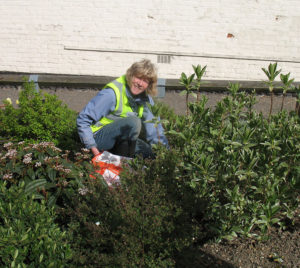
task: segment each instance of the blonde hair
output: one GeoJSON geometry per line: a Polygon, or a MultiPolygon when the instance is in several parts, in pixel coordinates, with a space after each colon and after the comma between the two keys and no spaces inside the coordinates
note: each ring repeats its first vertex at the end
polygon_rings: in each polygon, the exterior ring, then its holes
{"type": "Polygon", "coordinates": [[[135,77],[149,80],[149,85],[147,89],[146,88],[146,93],[152,96],[158,95],[157,94],[157,71],[155,66],[150,60],[146,59],[142,59],[141,61],[133,63],[126,73],[126,79],[129,86],[131,86],[132,78],[135,77]]]}

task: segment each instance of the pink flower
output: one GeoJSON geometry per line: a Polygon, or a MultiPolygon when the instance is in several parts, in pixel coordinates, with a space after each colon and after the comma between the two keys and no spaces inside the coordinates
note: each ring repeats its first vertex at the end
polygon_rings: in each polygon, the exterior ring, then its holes
{"type": "Polygon", "coordinates": [[[23,161],[23,163],[28,164],[32,162],[32,153],[29,153],[25,155],[23,161]]]}
{"type": "Polygon", "coordinates": [[[12,173],[8,173],[3,175],[3,180],[8,180],[13,178],[13,174],[12,173]]]}

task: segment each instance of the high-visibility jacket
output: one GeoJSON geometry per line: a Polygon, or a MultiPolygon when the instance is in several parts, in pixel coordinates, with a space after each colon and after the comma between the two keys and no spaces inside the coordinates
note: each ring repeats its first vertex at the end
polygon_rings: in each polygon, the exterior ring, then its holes
{"type": "MultiPolygon", "coordinates": [[[[114,111],[109,114],[105,117],[102,117],[96,124],[92,125],[91,126],[92,132],[94,133],[100,129],[104,126],[111,123],[115,120],[119,118],[124,118],[135,113],[130,105],[129,100],[126,94],[126,76],[124,75],[120,77],[104,86],[104,88],[111,88],[114,90],[116,97],[116,106],[114,111]]],[[[144,105],[139,105],[136,114],[140,119],[142,117],[144,109],[144,105]]]]}

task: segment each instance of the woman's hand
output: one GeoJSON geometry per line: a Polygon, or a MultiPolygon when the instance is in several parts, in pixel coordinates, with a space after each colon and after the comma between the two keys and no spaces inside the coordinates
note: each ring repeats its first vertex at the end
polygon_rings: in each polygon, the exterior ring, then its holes
{"type": "Polygon", "coordinates": [[[98,151],[97,147],[92,147],[91,150],[94,156],[98,155],[99,153],[100,155],[99,149],[98,151]]]}

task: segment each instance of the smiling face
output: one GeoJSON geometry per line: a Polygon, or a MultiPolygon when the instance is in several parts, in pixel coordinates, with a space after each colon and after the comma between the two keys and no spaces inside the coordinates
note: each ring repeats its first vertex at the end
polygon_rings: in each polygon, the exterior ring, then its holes
{"type": "Polygon", "coordinates": [[[147,95],[155,96],[157,92],[157,73],[155,65],[149,60],[148,59],[144,59],[142,60],[134,63],[127,69],[126,74],[126,80],[132,94],[133,95],[138,95],[144,93],[147,95]]]}
{"type": "Polygon", "coordinates": [[[145,92],[148,87],[150,83],[150,81],[148,79],[140,78],[134,76],[131,81],[130,90],[133,95],[138,95],[144,92],[145,92]]]}

